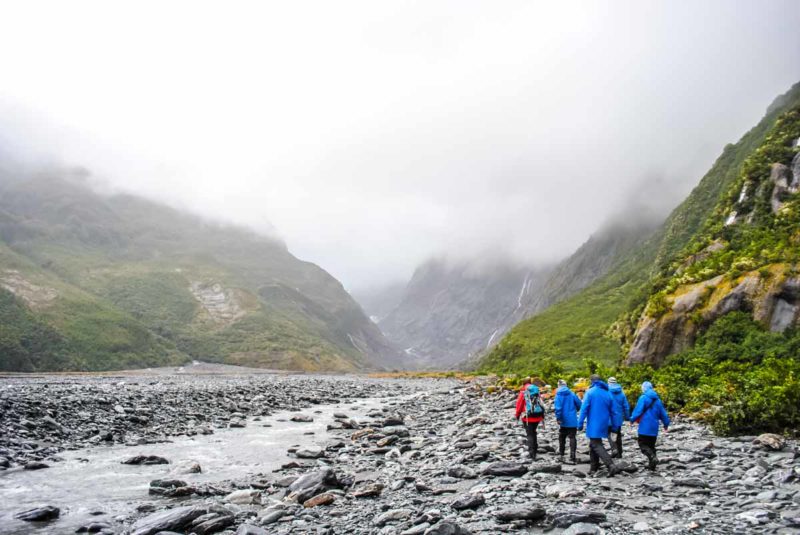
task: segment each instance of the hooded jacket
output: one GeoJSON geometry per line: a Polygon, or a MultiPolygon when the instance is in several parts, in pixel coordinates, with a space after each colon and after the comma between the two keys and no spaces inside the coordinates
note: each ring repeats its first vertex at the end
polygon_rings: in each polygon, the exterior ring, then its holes
{"type": "Polygon", "coordinates": [[[582,428],[586,422],[586,437],[590,439],[602,439],[608,437],[609,431],[616,414],[618,414],[618,410],[608,390],[608,385],[602,381],[595,381],[584,396],[581,408],[579,422],[579,428],[582,428]]]}
{"type": "Polygon", "coordinates": [[[578,428],[578,421],[577,412],[581,407],[581,401],[579,397],[566,386],[558,387],[555,398],[554,407],[555,417],[562,427],[569,428],[578,428]]]}
{"type": "Polygon", "coordinates": [[[610,384],[609,389],[612,399],[616,405],[619,413],[617,418],[612,419],[612,428],[616,430],[620,429],[624,421],[628,420],[630,416],[630,406],[621,386],[618,384],[610,384]]]}
{"type": "Polygon", "coordinates": [[[524,414],[521,420],[525,423],[536,423],[541,422],[544,418],[544,413],[538,417],[528,417],[525,396],[525,390],[528,388],[529,384],[525,384],[520,390],[517,399],[515,413],[515,419],[520,419],[520,416],[524,414]]]}
{"type": "Polygon", "coordinates": [[[633,422],[639,420],[638,434],[644,436],[658,436],[659,430],[659,422],[663,423],[665,428],[669,427],[670,423],[670,419],[660,398],[649,382],[643,384],[644,391],[638,400],[635,408],[629,419],[633,422]]]}

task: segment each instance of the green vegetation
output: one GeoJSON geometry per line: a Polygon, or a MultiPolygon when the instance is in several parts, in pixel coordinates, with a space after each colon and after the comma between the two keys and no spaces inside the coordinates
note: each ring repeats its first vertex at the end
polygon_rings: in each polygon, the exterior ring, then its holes
{"type": "MultiPolygon", "coordinates": [[[[630,346],[636,325],[643,313],[654,319],[670,313],[674,295],[687,285],[720,277],[719,287],[729,288],[745,273],[755,273],[761,280],[776,281],[796,274],[800,256],[800,194],[783,193],[781,210],[773,215],[771,204],[773,185],[769,178],[773,164],[789,165],[799,150],[795,143],[800,136],[800,83],[774,102],[761,122],[734,145],[728,145],[709,172],[652,237],[620,259],[606,275],[580,293],[517,325],[479,365],[479,371],[525,375],[533,373],[554,381],[557,375],[586,376],[588,363],[635,384],[647,377],[657,383],[670,410],[683,410],[705,418],[721,433],[739,433],[765,429],[781,431],[797,427],[800,420],[797,349],[800,338],[794,331],[783,334],[766,332],[765,326],[754,322],[750,314],[732,313],[708,325],[698,311],[689,318],[702,332],[693,349],[671,356],[658,371],[645,366],[620,367],[630,346]],[[738,215],[736,224],[724,225],[733,210],[738,215]],[[739,198],[744,187],[748,193],[739,198]]],[[[711,285],[700,299],[701,307],[710,300],[717,286],[711,285]]]]}
{"type": "Polygon", "coordinates": [[[104,370],[172,365],[195,359],[273,368],[312,370],[354,370],[373,364],[388,350],[380,333],[335,279],[315,265],[294,258],[282,243],[241,229],[222,226],[132,196],[99,196],[83,184],[84,178],[62,171],[50,176],[20,177],[0,175],[0,288],[6,287],[0,298],[0,371],[104,370]],[[209,295],[197,296],[198,287],[209,295]]]}

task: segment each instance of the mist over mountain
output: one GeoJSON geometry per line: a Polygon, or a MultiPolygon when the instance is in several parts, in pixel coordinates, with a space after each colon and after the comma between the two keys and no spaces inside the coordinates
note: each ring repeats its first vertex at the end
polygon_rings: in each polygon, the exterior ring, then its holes
{"type": "Polygon", "coordinates": [[[0,360],[0,369],[18,371],[95,370],[175,364],[192,359],[271,368],[317,370],[355,370],[402,366],[395,351],[335,278],[314,264],[296,259],[283,242],[240,228],[218,224],[130,195],[96,193],[87,171],[52,168],[31,174],[14,164],[0,174],[0,360]]]}

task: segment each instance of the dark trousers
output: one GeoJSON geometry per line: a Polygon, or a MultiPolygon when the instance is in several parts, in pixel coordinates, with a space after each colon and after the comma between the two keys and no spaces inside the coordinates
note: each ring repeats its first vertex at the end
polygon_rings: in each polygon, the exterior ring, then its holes
{"type": "Polygon", "coordinates": [[[639,435],[637,440],[641,451],[648,459],[648,468],[653,471],[658,463],[656,452],[656,445],[657,437],[653,436],[639,435]]]}
{"type": "Polygon", "coordinates": [[[532,422],[530,423],[525,423],[526,435],[528,448],[531,458],[535,460],[538,449],[537,428],[540,422],[532,422]]]}
{"type": "Polygon", "coordinates": [[[613,461],[603,444],[603,440],[598,438],[592,438],[590,441],[590,470],[593,471],[598,470],[600,461],[601,461],[610,469],[613,465],[613,461]]]}
{"type": "Polygon", "coordinates": [[[617,458],[622,458],[622,432],[621,428],[615,432],[610,429],[609,432],[609,437],[608,441],[611,452],[612,457],[617,458]]]}
{"type": "Polygon", "coordinates": [[[575,461],[577,445],[576,434],[577,429],[574,427],[560,427],[558,440],[559,442],[559,455],[563,456],[565,451],[566,439],[569,438],[570,444],[570,459],[575,461]]]}

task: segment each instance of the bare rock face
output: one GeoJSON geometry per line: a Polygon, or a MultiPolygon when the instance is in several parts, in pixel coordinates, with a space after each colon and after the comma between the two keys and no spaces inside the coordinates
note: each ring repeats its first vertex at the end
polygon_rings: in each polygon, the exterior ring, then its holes
{"type": "Polygon", "coordinates": [[[773,184],[773,189],[771,197],[771,207],[773,213],[777,213],[783,206],[785,198],[791,194],[790,184],[793,182],[792,172],[788,166],[776,162],[772,167],[770,176],[770,180],[773,184]]]}
{"type": "Polygon", "coordinates": [[[691,347],[700,331],[724,315],[736,311],[746,311],[753,315],[754,320],[761,322],[775,332],[781,332],[796,324],[800,315],[800,279],[793,277],[786,278],[778,276],[765,280],[756,273],[751,273],[739,279],[733,286],[724,284],[721,276],[694,284],[681,287],[673,296],[669,296],[670,310],[658,318],[643,314],[640,319],[626,360],[627,364],[646,363],[659,366],[667,356],[691,347]]]}
{"type": "Polygon", "coordinates": [[[235,290],[224,288],[218,283],[203,283],[195,281],[191,283],[190,290],[194,296],[215,323],[228,324],[236,321],[246,314],[241,304],[241,301],[235,290]]]}
{"type": "Polygon", "coordinates": [[[45,308],[55,300],[58,296],[58,292],[53,288],[37,285],[24,278],[20,272],[16,270],[5,270],[0,275],[0,287],[4,288],[12,293],[23,301],[33,309],[40,309],[45,308]]]}

